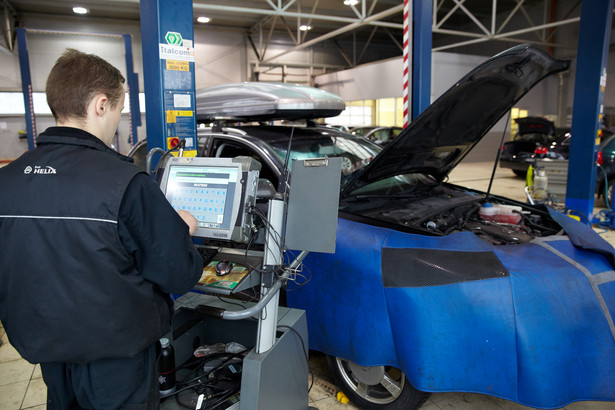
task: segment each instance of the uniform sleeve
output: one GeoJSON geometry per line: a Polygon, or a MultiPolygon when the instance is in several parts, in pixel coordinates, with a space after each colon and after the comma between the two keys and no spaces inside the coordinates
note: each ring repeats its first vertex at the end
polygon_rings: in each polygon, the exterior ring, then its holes
{"type": "Polygon", "coordinates": [[[120,207],[118,228],[120,237],[127,251],[132,255],[141,274],[145,279],[158,285],[164,293],[184,293],[190,290],[197,282],[202,274],[203,260],[194,246],[188,227],[177,213],[170,205],[156,183],[147,174],[137,174],[128,186],[120,207]]]}

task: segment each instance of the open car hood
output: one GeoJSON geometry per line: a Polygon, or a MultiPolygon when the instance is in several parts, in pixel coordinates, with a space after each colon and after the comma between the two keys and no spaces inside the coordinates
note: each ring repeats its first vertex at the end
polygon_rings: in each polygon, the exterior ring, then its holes
{"type": "Polygon", "coordinates": [[[520,45],[494,56],[471,71],[434,102],[379,154],[342,191],[343,196],[369,183],[391,176],[415,172],[422,172],[430,174],[441,180],[459,163],[504,114],[537,83],[547,76],[568,69],[570,61],[556,60],[546,53],[530,45],[520,45]]]}

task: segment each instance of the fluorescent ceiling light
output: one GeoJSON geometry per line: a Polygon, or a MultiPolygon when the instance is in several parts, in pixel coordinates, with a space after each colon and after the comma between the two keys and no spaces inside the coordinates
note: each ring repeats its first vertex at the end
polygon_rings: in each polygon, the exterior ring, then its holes
{"type": "Polygon", "coordinates": [[[299,28],[299,30],[303,31],[307,31],[312,29],[312,27],[308,25],[301,25],[299,28]]]}
{"type": "Polygon", "coordinates": [[[87,14],[89,10],[83,7],[75,6],[77,7],[73,7],[73,12],[77,14],[87,14]]]}
{"type": "Polygon", "coordinates": [[[201,16],[197,18],[197,22],[202,23],[208,23],[212,20],[209,17],[201,16]]]}
{"type": "Polygon", "coordinates": [[[358,4],[359,2],[359,0],[344,0],[344,5],[354,6],[358,4]]]}

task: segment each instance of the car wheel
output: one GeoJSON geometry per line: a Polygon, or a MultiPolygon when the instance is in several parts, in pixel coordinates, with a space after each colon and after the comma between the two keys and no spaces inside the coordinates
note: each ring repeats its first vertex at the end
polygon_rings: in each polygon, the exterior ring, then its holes
{"type": "Polygon", "coordinates": [[[418,409],[430,395],[416,389],[409,383],[402,371],[392,366],[361,366],[351,361],[328,355],[328,363],[339,386],[349,399],[361,409],[372,410],[407,410],[418,409]]]}
{"type": "Polygon", "coordinates": [[[341,156],[342,161],[341,168],[342,175],[350,175],[354,170],[354,166],[350,158],[349,158],[345,156],[341,156]]]}
{"type": "Polygon", "coordinates": [[[517,170],[512,170],[514,174],[520,177],[525,177],[527,173],[527,171],[517,170]]]}
{"type": "Polygon", "coordinates": [[[615,181],[615,178],[608,180],[607,196],[608,200],[608,205],[612,210],[614,205],[613,202],[613,197],[615,181]]]}

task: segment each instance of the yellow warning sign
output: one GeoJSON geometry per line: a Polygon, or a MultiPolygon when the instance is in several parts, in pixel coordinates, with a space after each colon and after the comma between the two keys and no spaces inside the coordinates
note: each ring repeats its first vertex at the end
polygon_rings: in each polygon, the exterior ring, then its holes
{"type": "MultiPolygon", "coordinates": [[[[183,156],[186,157],[196,157],[197,155],[197,151],[195,150],[186,150],[183,152],[183,156]]],[[[171,152],[171,155],[176,157],[180,154],[176,151],[171,152]]]]}
{"type": "Polygon", "coordinates": [[[178,71],[189,71],[189,62],[187,61],[170,60],[166,60],[166,68],[167,70],[178,71]]]}
{"type": "Polygon", "coordinates": [[[175,111],[169,110],[171,111],[166,111],[166,122],[170,124],[170,123],[174,123],[176,122],[176,118],[175,111]]]}
{"type": "Polygon", "coordinates": [[[193,111],[177,110],[167,110],[166,113],[167,124],[176,123],[177,121],[177,117],[192,117],[193,115],[193,111]]]}

